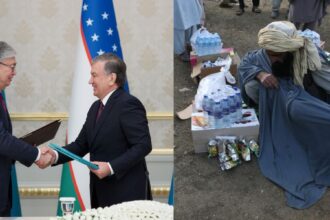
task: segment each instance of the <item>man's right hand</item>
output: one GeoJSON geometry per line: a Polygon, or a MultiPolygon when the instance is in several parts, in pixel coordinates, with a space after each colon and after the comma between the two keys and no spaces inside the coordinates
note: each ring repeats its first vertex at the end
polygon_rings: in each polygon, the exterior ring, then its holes
{"type": "Polygon", "coordinates": [[[54,161],[54,159],[52,155],[48,153],[41,153],[39,160],[35,162],[38,166],[38,167],[42,169],[46,168],[51,165],[54,161]]]}
{"type": "Polygon", "coordinates": [[[278,81],[276,77],[272,74],[264,72],[261,72],[256,76],[264,87],[269,88],[278,88],[278,81]]]}
{"type": "Polygon", "coordinates": [[[46,146],[42,146],[40,149],[42,154],[50,154],[55,160],[56,158],[56,154],[52,148],[51,150],[51,148],[46,146]]]}
{"type": "Polygon", "coordinates": [[[56,153],[50,148],[46,146],[44,146],[39,149],[41,152],[40,158],[39,160],[35,162],[38,166],[38,167],[42,169],[46,168],[51,165],[55,163],[57,156],[56,158],[56,153]]]}

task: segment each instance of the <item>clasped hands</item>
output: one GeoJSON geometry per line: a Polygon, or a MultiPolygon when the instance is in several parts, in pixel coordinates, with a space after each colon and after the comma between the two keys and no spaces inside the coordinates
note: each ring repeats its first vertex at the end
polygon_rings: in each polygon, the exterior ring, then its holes
{"type": "MultiPolygon", "coordinates": [[[[38,167],[42,169],[46,168],[51,165],[55,163],[56,157],[56,153],[50,148],[46,146],[42,146],[44,147],[39,148],[40,152],[40,156],[39,160],[34,163],[38,166],[38,167]]],[[[90,161],[93,163],[98,165],[99,167],[99,169],[98,170],[94,170],[90,169],[99,179],[102,179],[107,176],[111,174],[111,171],[107,162],[95,161],[90,161]]]]}
{"type": "Polygon", "coordinates": [[[42,146],[44,147],[39,148],[40,154],[40,158],[35,163],[38,167],[42,169],[46,168],[51,165],[55,163],[56,157],[56,155],[54,151],[50,148],[46,146],[42,146]]]}

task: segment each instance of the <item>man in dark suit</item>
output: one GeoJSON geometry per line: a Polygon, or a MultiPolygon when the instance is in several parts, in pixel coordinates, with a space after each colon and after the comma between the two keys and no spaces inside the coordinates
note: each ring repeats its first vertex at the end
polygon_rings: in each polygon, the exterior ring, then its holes
{"type": "MultiPolygon", "coordinates": [[[[26,166],[30,166],[35,162],[39,167],[43,168],[49,165],[52,161],[52,156],[48,154],[44,154],[37,148],[24,142],[12,135],[12,127],[10,118],[1,92],[0,97],[0,169],[0,216],[10,216],[10,211],[12,203],[11,176],[11,172],[12,164],[17,160],[26,166]]],[[[16,74],[15,70],[16,64],[16,58],[15,60],[16,52],[12,47],[5,42],[0,42],[0,91],[9,86],[13,78],[16,74]]]]}
{"type": "MultiPolygon", "coordinates": [[[[94,102],[88,111],[87,118],[76,140],[68,145],[63,147],[81,157],[90,152],[90,160],[99,166],[99,170],[91,170],[90,178],[91,208],[103,207],[127,201],[137,200],[152,199],[145,156],[149,154],[152,148],[145,108],[137,98],[126,93],[122,87],[126,80],[126,64],[119,58],[113,54],[108,53],[98,56],[93,60],[91,70],[91,76],[89,82],[93,87],[94,95],[100,99],[94,102]]],[[[58,158],[56,164],[61,164],[70,161],[71,159],[63,155],[55,153],[58,158]]]]}

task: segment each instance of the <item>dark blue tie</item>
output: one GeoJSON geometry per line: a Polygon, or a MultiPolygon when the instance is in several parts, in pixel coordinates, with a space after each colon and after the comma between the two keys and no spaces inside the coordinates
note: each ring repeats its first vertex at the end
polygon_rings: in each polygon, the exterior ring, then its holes
{"type": "Polygon", "coordinates": [[[6,113],[7,111],[7,110],[5,102],[3,98],[3,94],[1,92],[0,94],[0,101],[3,108],[6,113]]]}
{"type": "Polygon", "coordinates": [[[101,100],[100,103],[99,108],[97,113],[96,122],[97,122],[100,117],[101,114],[104,108],[104,105],[101,100]]]}

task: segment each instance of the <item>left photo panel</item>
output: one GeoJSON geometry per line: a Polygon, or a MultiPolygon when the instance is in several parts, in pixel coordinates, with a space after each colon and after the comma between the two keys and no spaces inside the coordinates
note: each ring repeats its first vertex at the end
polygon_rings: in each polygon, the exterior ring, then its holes
{"type": "Polygon", "coordinates": [[[173,197],[171,189],[174,163],[173,146],[173,1],[138,0],[133,2],[116,0],[103,1],[81,0],[66,1],[62,0],[39,1],[0,0],[0,87],[1,91],[0,122],[0,217],[20,216],[27,217],[47,216],[51,217],[68,215],[72,212],[78,212],[80,216],[89,216],[91,209],[101,207],[100,215],[110,215],[123,209],[127,210],[123,215],[144,210],[150,213],[163,213],[165,219],[173,219],[173,197]],[[46,136],[47,141],[39,145],[24,142],[21,137],[40,128],[45,129],[46,136]],[[49,126],[43,127],[56,120],[62,121],[54,137],[47,133],[49,126]]]}

